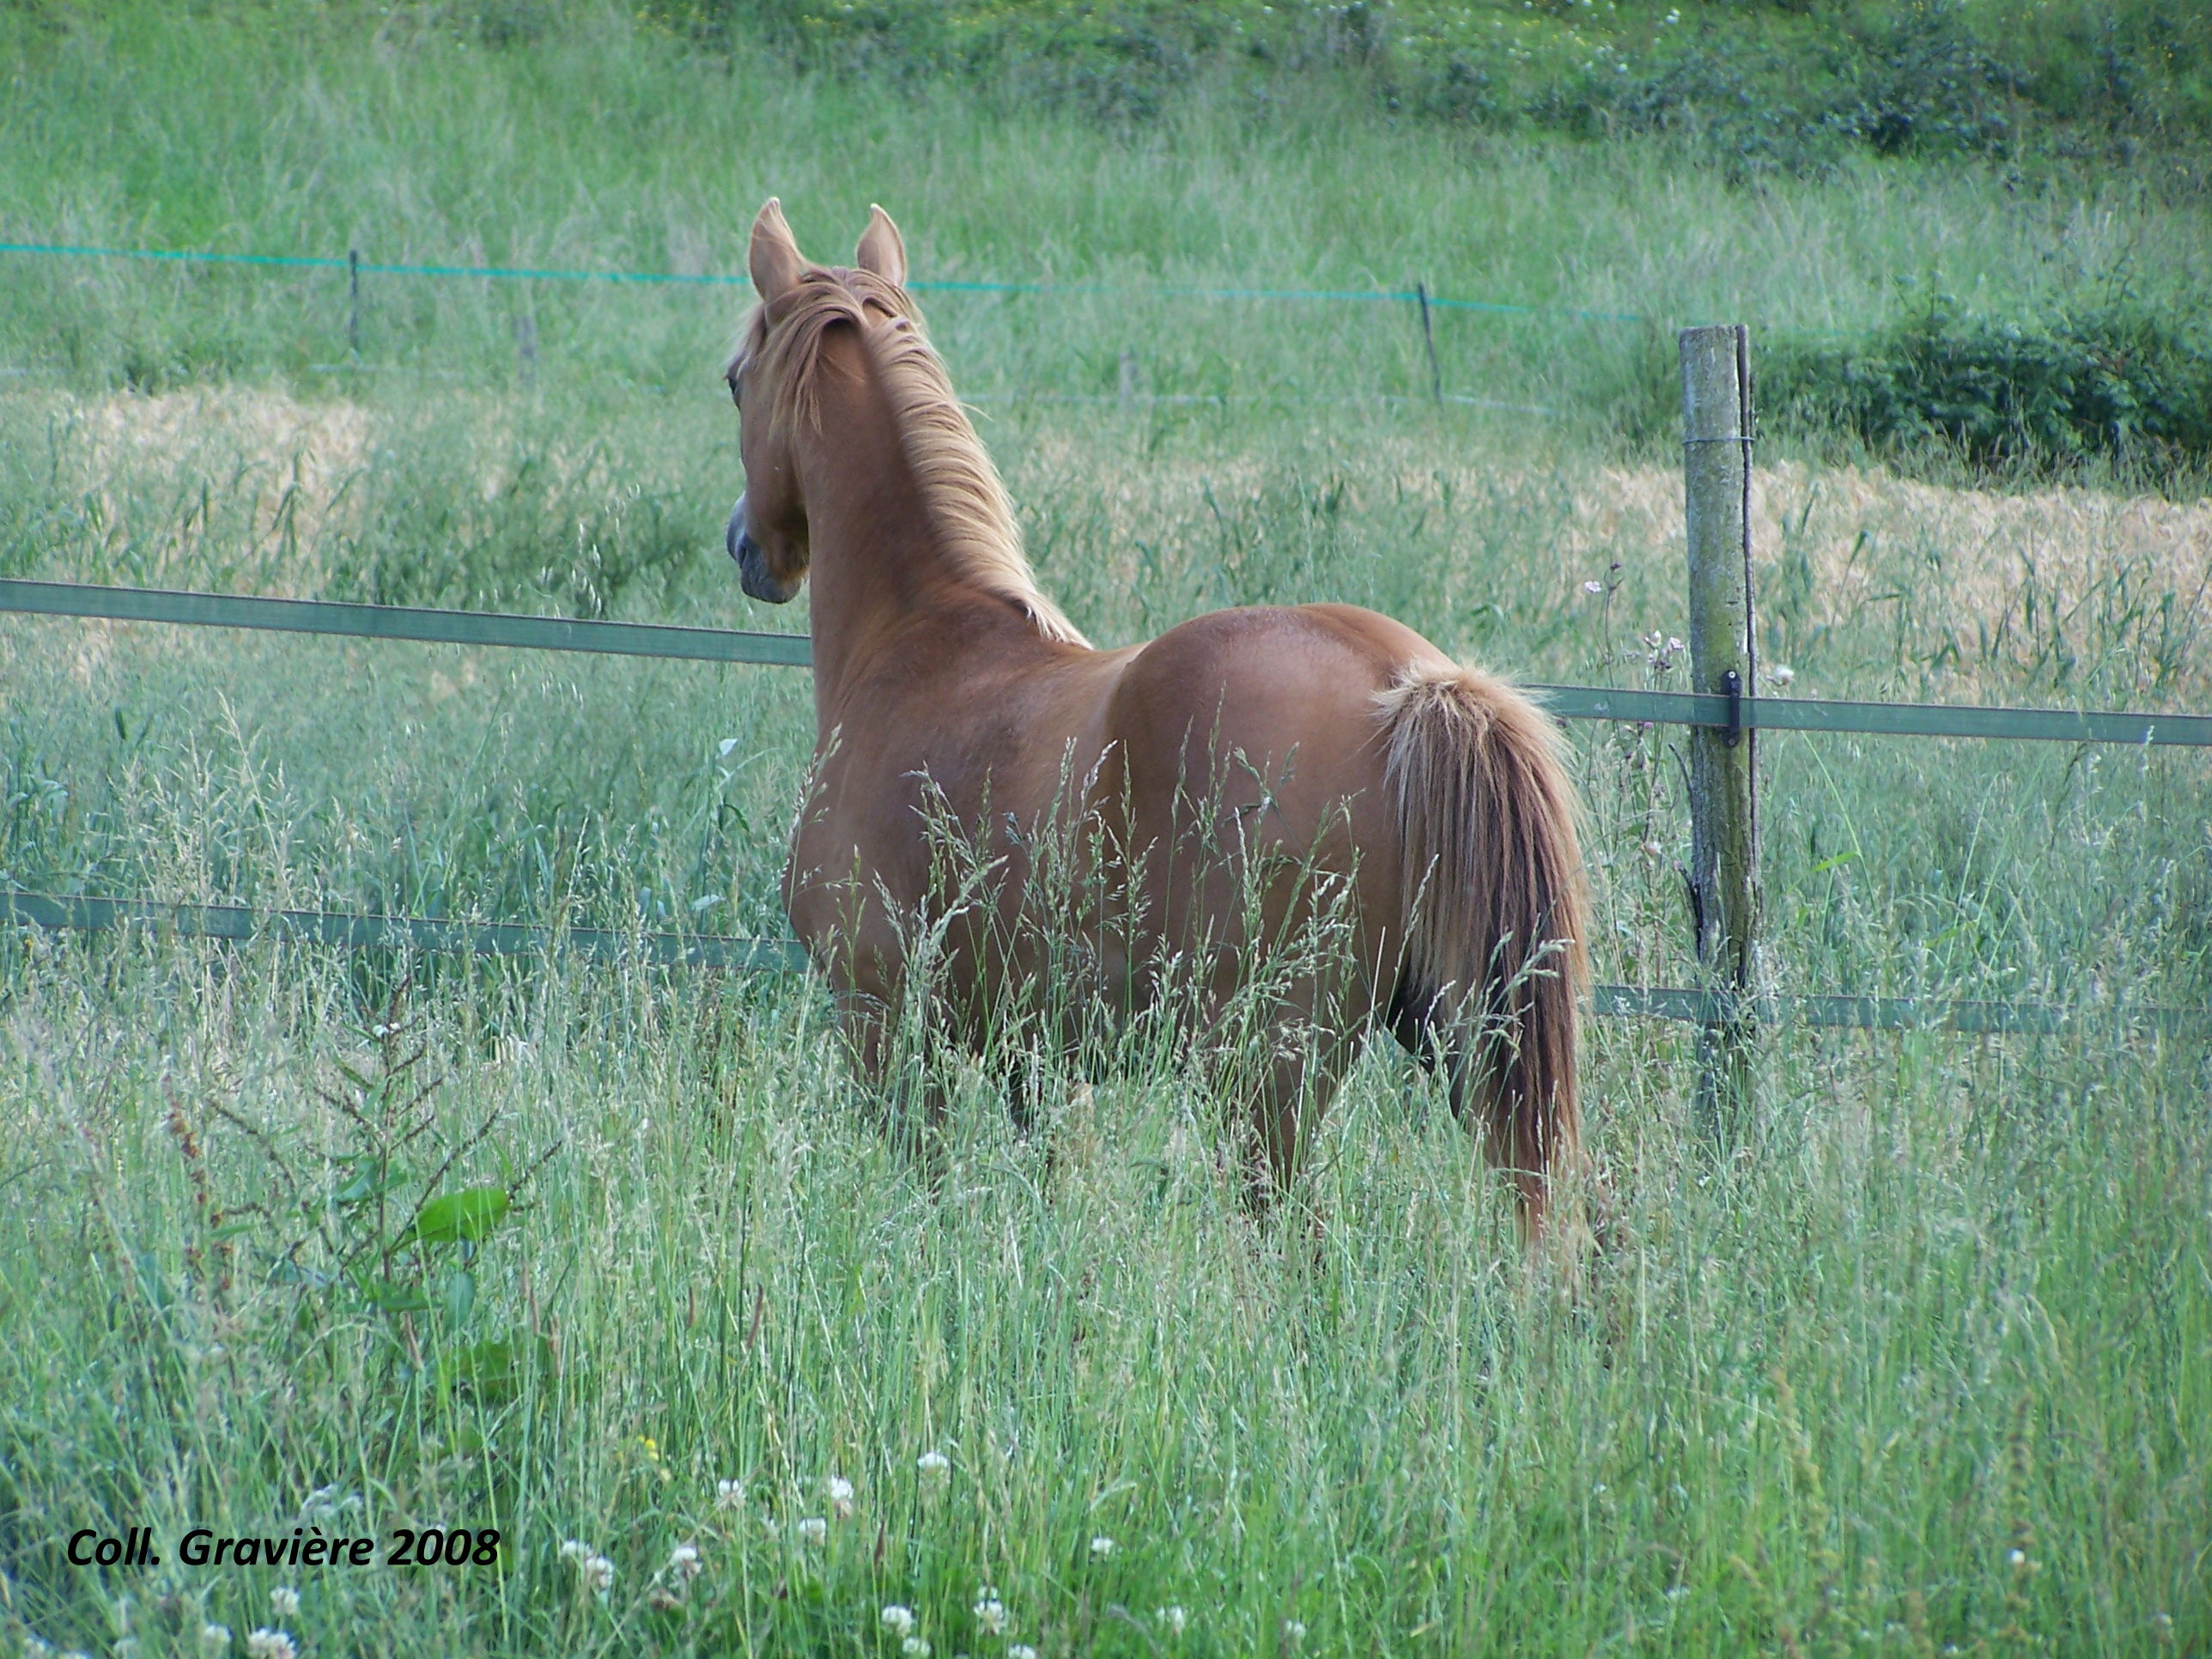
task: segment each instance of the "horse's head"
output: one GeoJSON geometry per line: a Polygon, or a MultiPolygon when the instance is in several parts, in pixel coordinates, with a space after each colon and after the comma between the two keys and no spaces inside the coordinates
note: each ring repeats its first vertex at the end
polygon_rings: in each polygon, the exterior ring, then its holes
{"type": "Polygon", "coordinates": [[[888,313],[887,301],[902,301],[907,260],[900,232],[880,207],[872,207],[870,222],[860,239],[852,270],[812,265],[799,252],[776,198],[762,208],[751,231],[748,271],[758,300],[743,343],[727,367],[726,378],[741,416],[740,448],[746,484],[729,518],[725,545],[739,568],[744,592],[755,599],[781,605],[796,595],[811,562],[808,517],[796,454],[794,426],[803,402],[799,381],[812,367],[807,344],[819,341],[818,330],[799,326],[803,313],[818,313],[834,289],[845,308],[872,302],[888,313]]]}

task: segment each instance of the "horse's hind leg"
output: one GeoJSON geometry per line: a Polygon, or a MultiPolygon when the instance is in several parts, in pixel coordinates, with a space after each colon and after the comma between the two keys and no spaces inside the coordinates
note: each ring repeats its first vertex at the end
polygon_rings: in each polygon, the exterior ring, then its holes
{"type": "Polygon", "coordinates": [[[839,1022],[854,1076],[877,1127],[899,1145],[912,1151],[937,1135],[947,1116],[948,1097],[939,1061],[942,1043],[934,1029],[938,1022],[925,1018],[919,1031],[901,1030],[898,999],[852,988],[835,994],[839,1022]]]}
{"type": "Polygon", "coordinates": [[[1214,1057],[1214,1082],[1233,1113],[1231,1120],[1246,1141],[1247,1203],[1262,1212],[1290,1191],[1302,1165],[1305,1151],[1358,1052],[1359,1036],[1337,1018],[1340,988],[1327,987],[1317,975],[1289,987],[1264,1024],[1222,1042],[1214,1057]]]}

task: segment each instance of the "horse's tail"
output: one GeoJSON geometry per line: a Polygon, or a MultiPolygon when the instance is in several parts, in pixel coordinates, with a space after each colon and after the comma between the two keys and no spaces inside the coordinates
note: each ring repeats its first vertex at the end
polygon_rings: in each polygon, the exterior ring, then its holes
{"type": "Polygon", "coordinates": [[[1542,1231],[1553,1178],[1578,1162],[1580,1142],[1576,1068],[1577,994],[1587,975],[1588,894],[1577,843],[1576,798],[1553,721],[1526,697],[1497,678],[1469,667],[1411,665],[1382,696],[1389,781],[1395,787],[1401,843],[1403,957],[1389,1014],[1398,1036],[1419,1056],[1444,1062],[1453,1110],[1462,1118],[1479,1111],[1492,1157],[1514,1173],[1530,1232],[1542,1231]]]}

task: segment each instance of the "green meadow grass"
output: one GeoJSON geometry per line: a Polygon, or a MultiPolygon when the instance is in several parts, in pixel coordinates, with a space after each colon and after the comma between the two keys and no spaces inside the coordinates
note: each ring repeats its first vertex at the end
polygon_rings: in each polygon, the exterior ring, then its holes
{"type": "MultiPolygon", "coordinates": [[[[2159,1040],[2130,1010],[2212,1006],[2212,767],[2196,752],[1796,738],[1763,741],[1768,969],[1778,989],[2039,998],[2081,1016],[2058,1036],[1771,1032],[1744,1145],[1717,1157],[1690,1120],[1691,1036],[1662,1024],[1593,1019],[1583,1074],[1610,1233],[1578,1297],[1519,1255],[1505,1200],[1432,1085],[1385,1046],[1360,1064],[1281,1213],[1244,1212],[1231,1130],[1160,1033],[1045,1079],[1030,1136],[968,1066],[941,1146],[911,1156],[852,1097],[815,989],[790,978],[7,933],[0,969],[0,1641],[101,1653],[231,1652],[280,1624],[307,1653],[901,1652],[887,1604],[945,1656],[1667,1651],[2197,1653],[2212,1647],[2212,1073],[2202,1040],[2159,1040]],[[496,1527],[496,1568],[78,1571],[60,1558],[77,1528],[283,1533],[496,1527]],[[478,1237],[410,1225],[432,1195],[491,1186],[514,1206],[478,1237]],[[604,1599],[560,1549],[573,1539],[613,1565],[604,1599]]],[[[1708,317],[1851,331],[1890,316],[1900,276],[2022,305],[2105,283],[2179,293],[2204,282],[2204,216],[2112,174],[2021,198],[1974,168],[1869,164],[1741,191],[1661,146],[1572,147],[1396,125],[1322,88],[1267,114],[1201,96],[1135,131],[788,75],[592,10],[496,52],[404,11],[0,11],[0,239],[646,270],[733,271],[758,200],[780,191],[811,251],[842,258],[872,198],[900,216],[923,276],[1102,284],[1113,293],[927,296],[932,325],[1009,477],[1043,580],[1102,641],[1131,641],[1220,604],[1351,599],[1526,678],[1668,684],[1683,609],[1666,498],[1668,328],[1708,317]],[[1643,325],[1443,313],[1437,343],[1449,390],[1550,411],[1431,404],[1411,307],[1182,300],[1169,286],[1404,287],[1640,315],[1643,325]]],[[[741,599],[714,544],[739,471],[719,368],[743,291],[374,279],[348,368],[343,276],[0,259],[0,571],[75,579],[803,628],[741,599]]],[[[768,935],[811,713],[799,672],[0,619],[0,870],[26,888],[768,935]]],[[[2203,709],[2209,670],[2201,504],[1914,487],[1788,451],[1761,478],[1763,652],[1815,694],[2203,709]]],[[[1577,730],[1604,979],[1686,983],[1678,733],[1577,730]]]]}

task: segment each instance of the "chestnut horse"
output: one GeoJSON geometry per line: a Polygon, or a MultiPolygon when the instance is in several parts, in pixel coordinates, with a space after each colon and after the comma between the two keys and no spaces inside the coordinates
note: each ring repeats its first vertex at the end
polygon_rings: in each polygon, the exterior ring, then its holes
{"type": "Polygon", "coordinates": [[[1553,722],[1522,695],[1386,617],[1342,604],[1233,609],[1194,618],[1140,646],[1095,650],[1035,582],[1001,480],[959,404],[905,286],[904,244],[878,207],[848,269],[811,264],[771,199],[751,228],[749,273],[759,300],[726,375],[739,410],[745,489],[730,517],[726,543],[750,598],[782,604],[809,578],[817,734],[814,779],[796,825],[783,888],[790,921],[830,988],[863,1081],[884,1090],[920,939],[934,938],[923,1029],[981,1053],[1010,1007],[1041,1011],[1065,959],[1046,943],[1054,925],[1084,936],[1078,1012],[1158,1010],[1181,974],[1199,1047],[1279,941],[1326,915],[1335,943],[1262,988],[1267,1054],[1233,1084],[1261,1198],[1290,1182],[1304,1131],[1327,1104],[1369,1027],[1382,1023],[1427,1064],[1443,1064],[1455,1113],[1477,1120],[1492,1158],[1513,1173],[1528,1236],[1542,1231],[1555,1178],[1579,1155],[1575,1044],[1588,910],[1571,790],[1553,722]],[[966,892],[950,895],[939,832],[950,826],[977,854],[966,892]],[[1073,880],[1037,879],[1040,842],[1073,824],[1073,880]]]}

